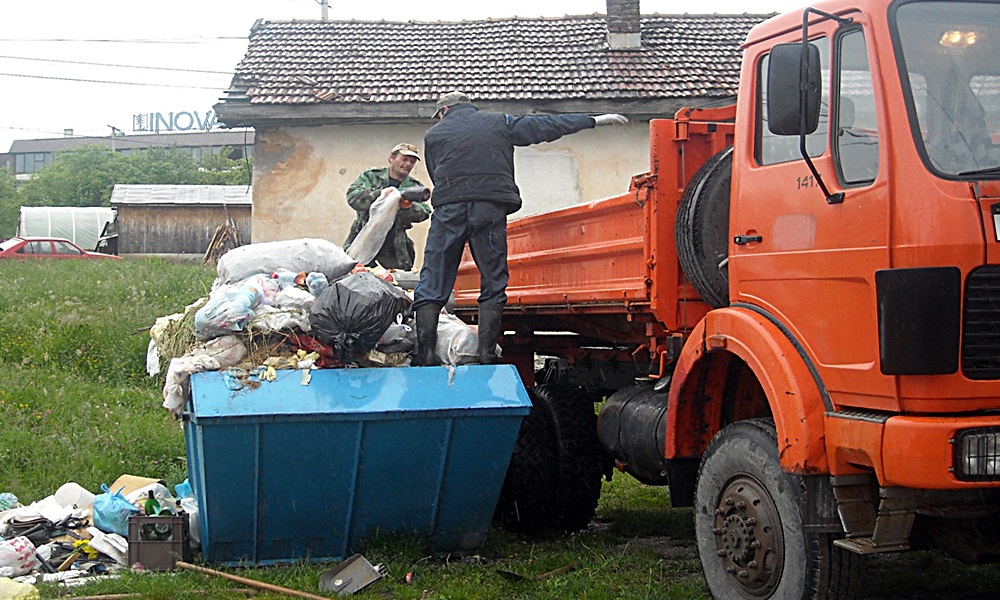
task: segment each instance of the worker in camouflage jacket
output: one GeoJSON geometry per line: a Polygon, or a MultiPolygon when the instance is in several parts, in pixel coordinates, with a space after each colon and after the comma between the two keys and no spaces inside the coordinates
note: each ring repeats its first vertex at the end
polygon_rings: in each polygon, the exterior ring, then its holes
{"type": "MultiPolygon", "coordinates": [[[[400,143],[393,148],[388,159],[389,167],[367,169],[348,188],[346,199],[348,204],[358,213],[343,247],[348,248],[368,222],[370,208],[385,188],[394,187],[401,191],[410,187],[424,185],[408,175],[420,158],[418,150],[413,144],[400,143]]],[[[401,198],[399,210],[392,226],[370,267],[376,262],[386,269],[412,270],[415,258],[414,244],[406,232],[413,224],[427,220],[432,212],[427,202],[410,202],[401,198]]]]}

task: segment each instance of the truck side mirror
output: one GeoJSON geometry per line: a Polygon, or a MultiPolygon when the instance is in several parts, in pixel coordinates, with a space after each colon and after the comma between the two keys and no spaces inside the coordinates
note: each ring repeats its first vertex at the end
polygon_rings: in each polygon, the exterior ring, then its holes
{"type": "Polygon", "coordinates": [[[821,91],[821,74],[819,52],[818,48],[810,43],[807,47],[807,84],[804,91],[800,86],[802,61],[802,43],[789,43],[774,46],[770,52],[767,79],[767,113],[768,127],[771,132],[778,135],[807,135],[815,132],[818,126],[821,91]],[[803,130],[800,100],[800,93],[804,93],[806,98],[806,107],[805,130],[803,130]]]}

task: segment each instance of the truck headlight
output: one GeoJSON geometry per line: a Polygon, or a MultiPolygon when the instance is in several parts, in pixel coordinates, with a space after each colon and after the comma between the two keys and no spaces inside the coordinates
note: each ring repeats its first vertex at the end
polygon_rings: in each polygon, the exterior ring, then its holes
{"type": "Polygon", "coordinates": [[[987,481],[1000,480],[1000,428],[961,430],[955,437],[955,473],[958,479],[968,481],[987,481]]]}

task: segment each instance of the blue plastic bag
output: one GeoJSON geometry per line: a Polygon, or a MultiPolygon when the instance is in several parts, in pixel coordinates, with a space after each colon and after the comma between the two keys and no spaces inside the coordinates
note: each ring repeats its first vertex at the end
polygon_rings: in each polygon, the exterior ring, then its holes
{"type": "Polygon", "coordinates": [[[94,526],[106,533],[116,533],[127,538],[128,534],[128,520],[131,515],[141,514],[141,510],[128,501],[121,493],[124,487],[112,493],[106,484],[102,484],[101,488],[104,493],[97,495],[94,500],[92,510],[94,526]]]}

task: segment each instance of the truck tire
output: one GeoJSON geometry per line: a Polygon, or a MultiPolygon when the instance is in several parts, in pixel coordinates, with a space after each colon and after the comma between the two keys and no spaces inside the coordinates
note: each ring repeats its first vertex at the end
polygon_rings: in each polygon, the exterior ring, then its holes
{"type": "Polygon", "coordinates": [[[732,168],[732,148],[728,148],[712,157],[698,169],[687,185],[677,210],[675,233],[679,261],[686,276],[703,300],[713,308],[727,307],[729,303],[727,262],[729,238],[729,214],[732,168]]]}
{"type": "Polygon", "coordinates": [[[597,439],[596,418],[593,402],[579,389],[569,385],[545,384],[528,391],[534,407],[523,420],[494,515],[494,522],[503,528],[524,533],[536,533],[546,530],[573,531],[585,528],[593,517],[600,493],[602,476],[611,460],[601,447],[597,439]]]}
{"type": "Polygon", "coordinates": [[[699,554],[710,592],[715,599],[825,600],[854,598],[861,586],[867,564],[864,557],[833,545],[834,535],[805,532],[802,513],[804,488],[801,478],[781,470],[778,456],[776,431],[772,419],[757,419],[730,424],[718,433],[710,444],[701,462],[695,495],[695,528],[699,554]]]}

